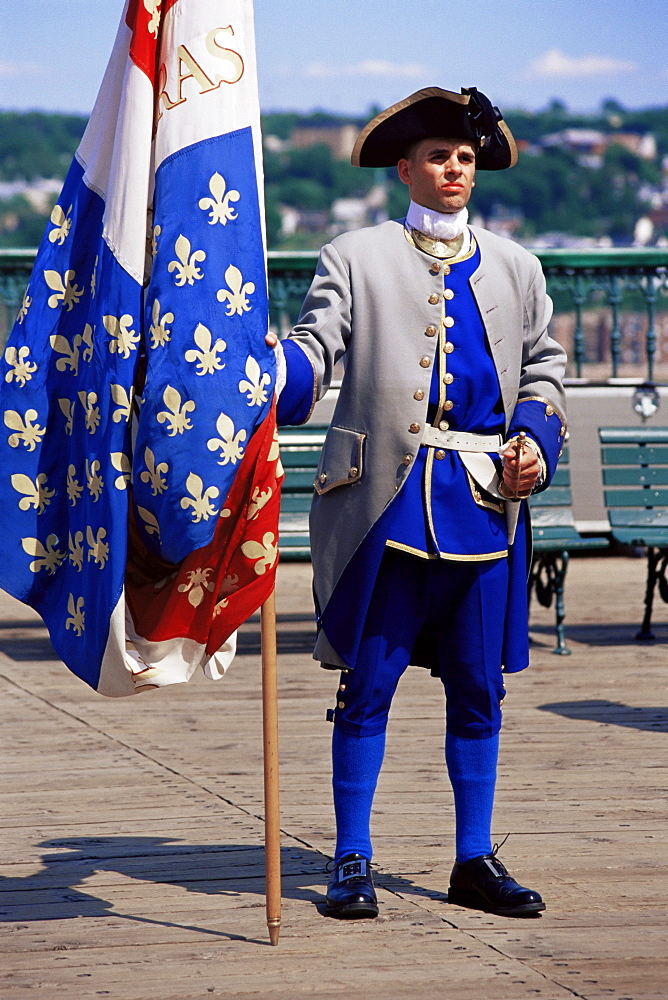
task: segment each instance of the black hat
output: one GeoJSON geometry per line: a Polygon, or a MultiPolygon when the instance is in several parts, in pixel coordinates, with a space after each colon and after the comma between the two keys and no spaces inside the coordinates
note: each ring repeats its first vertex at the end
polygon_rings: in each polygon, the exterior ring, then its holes
{"type": "Polygon", "coordinates": [[[474,88],[462,88],[462,94],[457,94],[434,86],[420,90],[382,112],[366,125],[358,137],[351,156],[352,165],[367,167],[384,167],[396,165],[412,144],[421,140],[438,136],[470,140],[477,144],[476,165],[479,170],[499,170],[515,165],[518,155],[514,139],[497,108],[493,106],[487,97],[474,88]]]}

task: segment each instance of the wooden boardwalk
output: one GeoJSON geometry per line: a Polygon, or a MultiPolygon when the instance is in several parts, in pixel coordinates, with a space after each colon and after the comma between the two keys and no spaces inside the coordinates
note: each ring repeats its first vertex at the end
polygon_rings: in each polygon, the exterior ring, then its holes
{"type": "Polygon", "coordinates": [[[641,610],[644,562],[610,557],[572,560],[567,591],[570,657],[552,656],[551,612],[538,608],[533,617],[535,644],[531,671],[510,678],[494,830],[498,840],[510,833],[501,855],[513,873],[544,894],[548,911],[536,920],[508,920],[447,905],[447,888],[453,850],[452,802],[442,757],[442,698],[438,683],[414,668],[403,678],[393,712],[373,825],[381,915],[376,921],[340,922],[322,916],[326,862],[333,848],[328,758],[331,729],[323,720],[337,681],[311,661],[310,566],[281,566],[278,585],[284,922],[278,949],[268,946],[264,911],[259,624],[253,621],[242,631],[241,651],[227,678],[216,684],[205,681],[120,701],[101,699],[68,673],[55,657],[39,618],[5,595],[0,600],[0,687],[2,698],[0,821],[0,998],[152,1000],[330,998],[488,1000],[664,1000],[668,995],[666,816],[668,611],[658,602],[656,644],[641,647],[632,640],[641,610]]]}

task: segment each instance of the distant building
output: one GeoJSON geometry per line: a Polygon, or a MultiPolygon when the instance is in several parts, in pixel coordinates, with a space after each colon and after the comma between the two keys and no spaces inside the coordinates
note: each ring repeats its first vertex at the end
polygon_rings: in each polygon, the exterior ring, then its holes
{"type": "Polygon", "coordinates": [[[306,148],[316,145],[326,145],[331,149],[335,158],[341,160],[349,159],[360,128],[352,124],[329,124],[320,126],[298,126],[291,132],[290,143],[294,148],[306,148]]]}
{"type": "Polygon", "coordinates": [[[653,133],[616,132],[608,134],[594,129],[585,129],[571,128],[543,136],[540,142],[543,148],[558,147],[570,150],[576,154],[581,165],[596,169],[601,165],[604,153],[610,146],[621,145],[640,158],[649,161],[655,160],[657,155],[657,145],[653,133]]]}

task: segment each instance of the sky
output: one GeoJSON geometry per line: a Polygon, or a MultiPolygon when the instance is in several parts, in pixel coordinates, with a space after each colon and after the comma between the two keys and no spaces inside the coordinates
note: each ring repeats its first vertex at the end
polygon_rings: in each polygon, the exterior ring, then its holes
{"type": "MultiPolygon", "coordinates": [[[[386,107],[426,85],[454,90],[475,85],[502,109],[540,110],[556,97],[574,111],[593,111],[608,97],[630,108],[668,105],[668,0],[470,0],[447,4],[433,0],[311,0],[254,0],[261,110],[293,110],[304,112],[318,109],[363,116],[372,106],[386,107]]],[[[91,109],[109,56],[124,4],[123,0],[0,0],[0,109],[34,109],[87,114],[91,109]]]]}

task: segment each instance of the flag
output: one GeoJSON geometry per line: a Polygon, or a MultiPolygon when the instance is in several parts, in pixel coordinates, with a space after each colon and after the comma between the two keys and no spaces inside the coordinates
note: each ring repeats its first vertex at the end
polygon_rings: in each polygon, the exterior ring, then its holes
{"type": "Polygon", "coordinates": [[[128,0],[98,98],[37,254],[34,269],[5,351],[0,400],[0,508],[4,533],[0,586],[41,613],[55,648],[68,667],[100,693],[115,696],[187,680],[198,667],[218,678],[234,655],[234,632],[274,588],[281,475],[275,421],[273,352],[265,345],[268,311],[261,194],[261,149],[251,0],[128,0]]]}

